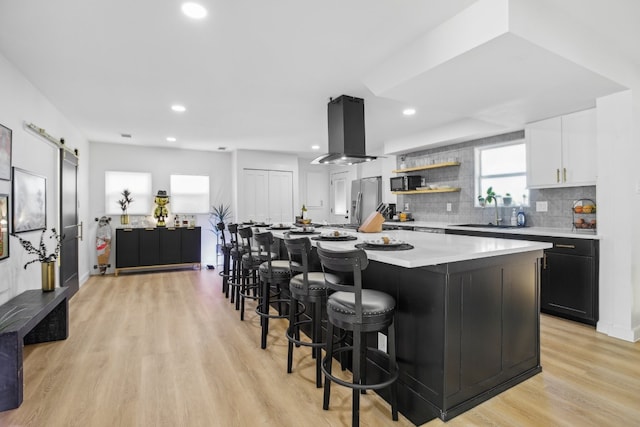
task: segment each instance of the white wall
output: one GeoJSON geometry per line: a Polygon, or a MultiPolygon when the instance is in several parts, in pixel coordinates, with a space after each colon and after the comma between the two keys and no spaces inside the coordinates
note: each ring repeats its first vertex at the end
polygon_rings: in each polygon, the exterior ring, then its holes
{"type": "MultiPolygon", "coordinates": [[[[231,153],[131,146],[121,144],[91,143],[91,155],[89,160],[90,174],[90,190],[89,211],[91,220],[86,229],[86,234],[89,239],[95,239],[97,223],[94,219],[104,215],[105,210],[104,185],[106,171],[149,172],[152,176],[152,187],[154,194],[159,190],[166,190],[170,195],[170,174],[197,175],[208,175],[210,179],[210,205],[222,203],[231,204],[232,198],[232,172],[231,153]]],[[[202,265],[215,264],[215,235],[210,230],[209,215],[197,215],[197,225],[202,227],[202,265]]],[[[92,274],[98,273],[92,268],[96,261],[96,254],[92,247],[89,252],[92,274]]],[[[121,227],[118,216],[112,216],[112,228],[121,227]]],[[[112,247],[111,258],[112,272],[115,265],[115,248],[112,247]]],[[[174,214],[169,203],[170,217],[174,214]]],[[[135,199],[135,193],[131,196],[135,199]]]]}
{"type": "MultiPolygon", "coordinates": [[[[46,177],[47,181],[47,228],[56,227],[59,231],[59,206],[58,149],[52,144],[22,126],[25,121],[45,129],[51,135],[57,138],[64,138],[68,147],[79,149],[80,163],[78,174],[79,218],[87,224],[88,189],[87,185],[88,167],[86,160],[89,154],[88,144],[84,136],[67,121],[61,112],[56,109],[4,56],[0,56],[0,123],[13,130],[13,142],[12,165],[46,177]]],[[[0,304],[28,289],[39,289],[41,285],[41,272],[38,263],[31,264],[26,270],[22,266],[34,257],[27,255],[16,238],[10,238],[9,242],[10,258],[0,261],[0,304]]],[[[79,242],[79,275],[81,284],[85,282],[88,276],[88,264],[87,255],[88,239],[79,242]]],[[[20,233],[21,237],[38,244],[40,231],[20,233]]],[[[11,194],[11,181],[0,181],[0,194],[11,194]]]]}

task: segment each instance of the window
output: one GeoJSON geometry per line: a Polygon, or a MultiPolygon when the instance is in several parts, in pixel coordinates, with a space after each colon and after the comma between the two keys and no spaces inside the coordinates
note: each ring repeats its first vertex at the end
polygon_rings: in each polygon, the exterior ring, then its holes
{"type": "Polygon", "coordinates": [[[209,176],[183,175],[170,175],[170,202],[169,209],[171,213],[192,214],[208,213],[210,207],[209,198],[210,200],[209,189],[209,176]]]}
{"type": "Polygon", "coordinates": [[[152,211],[152,203],[153,199],[152,188],[152,180],[151,173],[110,171],[105,171],[105,214],[123,214],[118,200],[122,199],[122,191],[127,188],[131,193],[132,202],[127,209],[127,214],[138,215],[149,215],[152,211]]]}
{"type": "Polygon", "coordinates": [[[498,205],[504,205],[503,198],[509,193],[512,198],[511,206],[527,205],[529,193],[526,180],[526,147],[524,141],[520,140],[506,144],[479,147],[475,149],[476,175],[476,198],[475,205],[478,206],[477,195],[485,196],[488,188],[492,187],[494,192],[503,197],[498,199],[498,205]]]}

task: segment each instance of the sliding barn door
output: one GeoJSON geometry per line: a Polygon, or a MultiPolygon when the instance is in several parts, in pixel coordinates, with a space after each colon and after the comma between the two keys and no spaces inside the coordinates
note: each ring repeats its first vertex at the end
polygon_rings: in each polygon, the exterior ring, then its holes
{"type": "Polygon", "coordinates": [[[59,270],[60,284],[69,288],[71,297],[79,290],[78,265],[78,238],[80,238],[81,228],[78,221],[77,198],[77,177],[78,159],[76,155],[64,149],[60,149],[60,156],[61,161],[60,170],[60,183],[61,187],[60,196],[60,204],[61,232],[63,236],[60,252],[60,263],[59,270]]]}

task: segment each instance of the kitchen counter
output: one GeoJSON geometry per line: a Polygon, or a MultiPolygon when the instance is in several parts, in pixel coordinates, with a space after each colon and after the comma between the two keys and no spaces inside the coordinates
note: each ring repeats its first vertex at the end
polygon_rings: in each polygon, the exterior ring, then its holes
{"type": "Polygon", "coordinates": [[[578,231],[574,230],[570,227],[563,228],[539,227],[504,228],[498,228],[489,226],[485,227],[466,227],[459,225],[441,222],[427,221],[408,221],[404,222],[396,221],[386,221],[384,224],[396,227],[409,229],[418,228],[448,230],[446,229],[465,230],[473,230],[495,232],[510,234],[517,234],[537,236],[558,237],[565,237],[581,239],[589,239],[596,240],[600,238],[597,233],[590,231],[578,231]]]}
{"type": "MultiPolygon", "coordinates": [[[[379,233],[361,233],[350,230],[340,230],[356,236],[359,240],[345,241],[322,241],[322,246],[329,249],[342,250],[349,248],[354,248],[355,244],[362,243],[366,240],[387,236],[391,238],[406,242],[414,246],[413,250],[391,251],[368,250],[367,254],[370,260],[407,268],[413,268],[486,258],[498,256],[542,250],[553,247],[548,243],[529,241],[511,240],[428,233],[418,233],[410,231],[392,230],[379,233]]],[[[287,230],[272,230],[274,237],[283,238],[287,230]]],[[[323,232],[327,232],[336,228],[323,227],[315,230],[323,232]]],[[[312,245],[318,242],[312,239],[312,245]]]]}
{"type": "MultiPolygon", "coordinates": [[[[399,369],[398,390],[398,410],[418,426],[436,417],[446,421],[540,372],[539,307],[539,269],[544,250],[552,246],[548,243],[395,230],[381,233],[360,233],[345,229],[359,239],[348,241],[324,241],[321,246],[331,249],[348,249],[363,241],[384,235],[412,244],[415,249],[400,251],[366,250],[370,265],[363,271],[363,286],[392,295],[396,301],[396,337],[399,369]]],[[[372,353],[367,355],[367,374],[371,383],[385,378],[385,360],[372,353]]],[[[369,334],[366,339],[367,347],[380,347],[380,334],[369,334]]],[[[271,230],[275,238],[285,238],[285,230],[271,230]]],[[[388,389],[376,391],[384,398],[389,400],[388,389]]],[[[323,227],[315,230],[325,232],[336,227],[323,227]]],[[[311,237],[315,235],[291,235],[311,237]]]]}

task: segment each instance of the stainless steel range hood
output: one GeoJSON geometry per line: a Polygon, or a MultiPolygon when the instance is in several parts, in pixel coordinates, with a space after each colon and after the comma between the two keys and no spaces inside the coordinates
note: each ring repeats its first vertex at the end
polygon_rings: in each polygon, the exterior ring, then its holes
{"type": "Polygon", "coordinates": [[[339,97],[331,100],[328,105],[328,139],[329,153],[319,157],[311,162],[313,164],[327,164],[350,165],[375,160],[376,156],[368,156],[365,152],[365,133],[364,110],[364,100],[346,95],[342,95],[339,97]]]}

